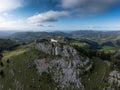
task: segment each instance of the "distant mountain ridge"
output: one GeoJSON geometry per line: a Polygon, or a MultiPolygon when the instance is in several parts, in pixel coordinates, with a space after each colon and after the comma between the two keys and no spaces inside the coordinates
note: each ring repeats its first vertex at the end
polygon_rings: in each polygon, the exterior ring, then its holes
{"type": "Polygon", "coordinates": [[[14,33],[16,32],[14,31],[0,31],[0,38],[5,38],[13,34],[14,33]]]}
{"type": "Polygon", "coordinates": [[[120,42],[120,31],[99,31],[85,30],[81,30],[79,31],[75,31],[67,32],[69,33],[59,31],[49,32],[18,32],[13,34],[9,36],[9,38],[24,42],[25,43],[29,43],[34,41],[34,40],[42,38],[42,39],[47,38],[55,37],[60,36],[68,38],[76,39],[85,41],[90,42],[91,40],[91,42],[93,41],[99,44],[99,45],[106,46],[104,45],[113,46],[118,46],[120,45],[119,40],[120,42]]]}
{"type": "Polygon", "coordinates": [[[40,37],[38,36],[50,35],[59,36],[57,35],[61,36],[74,37],[78,38],[76,37],[81,38],[88,38],[92,39],[96,38],[97,39],[102,38],[106,38],[115,37],[120,35],[120,31],[99,31],[85,30],[81,30],[77,31],[72,31],[67,33],[67,32],[58,31],[50,32],[17,32],[11,35],[13,38],[16,38],[22,35],[24,36],[25,34],[27,38],[27,36],[31,36],[38,37],[36,36],[40,37]]]}

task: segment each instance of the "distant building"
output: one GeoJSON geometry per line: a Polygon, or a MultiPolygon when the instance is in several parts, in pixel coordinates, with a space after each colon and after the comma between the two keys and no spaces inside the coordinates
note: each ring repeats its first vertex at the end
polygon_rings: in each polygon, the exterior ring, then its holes
{"type": "Polygon", "coordinates": [[[58,41],[54,39],[51,39],[52,44],[53,43],[57,43],[58,41]]]}

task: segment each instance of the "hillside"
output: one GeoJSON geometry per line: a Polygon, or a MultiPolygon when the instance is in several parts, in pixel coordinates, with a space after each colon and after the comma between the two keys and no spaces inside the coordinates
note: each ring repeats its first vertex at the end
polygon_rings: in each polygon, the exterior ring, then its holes
{"type": "Polygon", "coordinates": [[[12,49],[17,46],[19,45],[19,43],[15,41],[8,39],[0,39],[0,51],[9,50],[7,49],[12,49]]]}
{"type": "Polygon", "coordinates": [[[85,56],[86,55],[81,54],[74,48],[73,47],[66,44],[52,44],[48,42],[46,43],[36,42],[36,44],[32,44],[18,47],[15,50],[9,51],[4,52],[1,66],[0,83],[0,89],[3,90],[11,89],[14,90],[40,90],[38,89],[45,90],[51,90],[60,89],[64,90],[68,89],[75,90],[81,89],[82,90],[93,90],[93,88],[103,88],[105,87],[104,82],[104,77],[109,73],[107,72],[109,67],[105,62],[98,59],[97,58],[92,60],[85,56]],[[98,80],[96,82],[97,85],[94,86],[94,80],[98,80]],[[92,87],[89,89],[87,88],[92,87]]]}
{"type": "MultiPolygon", "coordinates": [[[[27,45],[29,46],[24,46],[17,48],[17,49],[10,52],[5,52],[3,55],[3,59],[2,61],[4,66],[1,66],[2,68],[3,75],[1,75],[1,88],[4,89],[9,89],[9,88],[13,90],[16,88],[18,89],[16,90],[23,90],[21,89],[29,90],[27,89],[31,90],[39,88],[46,90],[49,88],[54,88],[55,90],[57,84],[59,84],[59,86],[58,88],[70,88],[70,82],[73,83],[76,83],[78,86],[76,88],[84,88],[82,85],[80,80],[79,79],[77,80],[76,74],[77,74],[75,70],[78,68],[86,66],[88,66],[87,64],[89,61],[89,59],[84,58],[86,57],[78,56],[72,58],[76,60],[71,61],[70,56],[67,56],[67,58],[64,58],[64,56],[49,55],[49,54],[37,50],[32,46],[34,45],[27,45]],[[61,77],[65,78],[61,81],[61,79],[58,83],[58,81],[60,78],[61,77]],[[71,81],[71,76],[74,79],[72,80],[71,81]],[[47,70],[49,67],[49,73],[47,70]],[[64,72],[65,72],[68,71],[68,74],[66,72],[66,74],[64,72]],[[66,76],[63,76],[61,75],[65,75],[66,76]],[[81,58],[80,62],[79,60],[81,58]],[[65,69],[67,71],[64,71],[65,69]],[[59,74],[58,75],[58,76],[55,75],[59,74]],[[46,66],[43,65],[45,64],[46,66]],[[75,67],[78,66],[80,67],[75,67]],[[58,70],[61,69],[60,71],[58,70]],[[74,73],[73,75],[71,74],[74,73]],[[55,80],[58,79],[57,81],[55,80]],[[71,65],[72,63],[72,67],[71,65]],[[51,75],[52,73],[52,77],[51,75]],[[67,79],[67,83],[66,81],[67,79]],[[70,59],[67,59],[68,58],[70,59]],[[67,64],[69,65],[66,65],[67,64]],[[67,66],[69,67],[66,67],[67,66]],[[11,82],[12,81],[14,82],[11,82]],[[66,86],[67,84],[67,87],[66,86]]],[[[71,49],[77,56],[77,53],[72,47],[66,46],[65,45],[66,49],[63,53],[69,54],[68,52],[64,52],[68,49],[71,49]]],[[[75,88],[74,84],[73,84],[72,88],[75,88]]],[[[60,55],[62,55],[61,52],[60,55]]],[[[87,70],[89,70],[88,68],[87,70]]],[[[72,52],[71,53],[72,55],[72,52]]],[[[84,71],[84,68],[83,69],[84,71]]],[[[78,73],[78,70],[77,71],[78,73]]]]}
{"type": "MultiPolygon", "coordinates": [[[[98,43],[92,39],[84,38],[76,38],[72,37],[72,38],[68,37],[70,34],[63,35],[65,34],[61,32],[52,32],[48,33],[44,32],[35,33],[29,32],[23,32],[21,33],[15,34],[17,38],[11,39],[13,40],[7,39],[0,39],[0,46],[2,50],[0,57],[2,59],[0,63],[0,89],[3,90],[9,90],[7,89],[16,90],[53,90],[57,89],[58,90],[69,90],[67,89],[76,90],[93,90],[112,89],[119,90],[119,74],[120,66],[119,68],[120,63],[119,59],[120,51],[119,43],[117,46],[115,41],[113,46],[109,44],[102,45],[101,42],[98,43]],[[56,42],[51,42],[51,38],[57,40],[57,44],[56,42]],[[35,39],[30,39],[30,38],[34,38],[35,39]]],[[[113,42],[111,41],[117,39],[112,39],[109,41],[113,42]]],[[[106,39],[107,42],[107,36],[105,39],[106,39]]]]}

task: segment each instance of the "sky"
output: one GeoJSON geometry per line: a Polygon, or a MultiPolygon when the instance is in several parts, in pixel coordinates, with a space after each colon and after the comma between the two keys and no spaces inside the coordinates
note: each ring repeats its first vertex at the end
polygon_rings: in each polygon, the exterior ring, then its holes
{"type": "Polygon", "coordinates": [[[68,30],[120,30],[120,0],[0,0],[0,30],[3,31],[7,30],[26,31],[30,30],[35,31],[42,31],[61,30],[63,31],[68,30]]]}

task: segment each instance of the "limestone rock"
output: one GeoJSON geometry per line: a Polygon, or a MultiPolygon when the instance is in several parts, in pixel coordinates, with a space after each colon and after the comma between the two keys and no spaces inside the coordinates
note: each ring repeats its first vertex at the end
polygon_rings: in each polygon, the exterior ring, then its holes
{"type": "Polygon", "coordinates": [[[87,71],[89,71],[92,67],[92,62],[91,64],[89,58],[85,58],[79,55],[76,49],[75,49],[71,46],[67,45],[53,44],[37,43],[36,45],[36,49],[38,49],[38,50],[43,52],[47,54],[55,55],[59,55],[61,56],[60,58],[56,58],[51,60],[46,60],[46,58],[44,58],[36,60],[35,61],[38,71],[40,74],[40,75],[44,72],[48,73],[52,73],[52,78],[57,84],[58,82],[58,85],[56,89],[59,88],[63,89],[61,90],[67,90],[65,89],[72,90],[70,89],[74,90],[75,89],[84,90],[84,87],[81,82],[81,78],[80,75],[87,71]]]}
{"type": "Polygon", "coordinates": [[[115,70],[111,72],[110,72],[108,80],[108,82],[110,85],[111,87],[114,83],[117,87],[120,87],[120,72],[115,70]]]}

